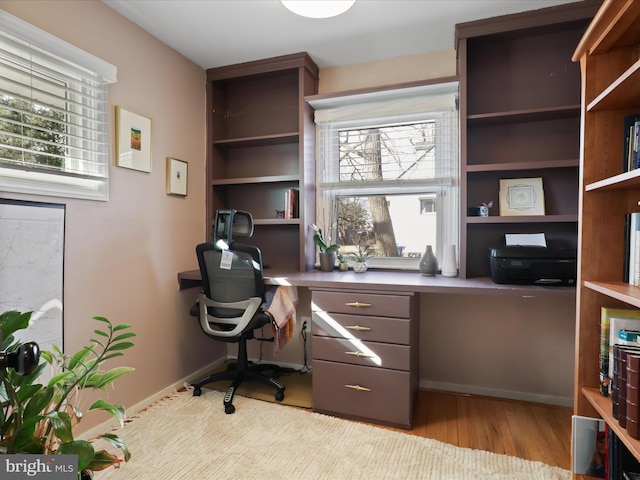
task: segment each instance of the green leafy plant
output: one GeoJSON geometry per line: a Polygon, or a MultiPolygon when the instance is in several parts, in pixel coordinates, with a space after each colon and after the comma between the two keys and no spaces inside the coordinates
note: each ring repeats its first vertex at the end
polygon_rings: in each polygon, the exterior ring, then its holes
{"type": "Polygon", "coordinates": [[[340,245],[334,244],[329,245],[325,239],[322,230],[314,224],[312,224],[311,227],[315,232],[313,239],[315,244],[319,247],[321,253],[329,253],[338,252],[340,245]]]}
{"type": "Polygon", "coordinates": [[[337,254],[337,257],[338,263],[343,264],[348,262],[348,258],[345,256],[341,254],[337,254]]]}
{"type": "Polygon", "coordinates": [[[355,262],[362,263],[366,262],[368,259],[377,255],[376,251],[372,248],[366,247],[364,249],[360,246],[358,246],[358,251],[349,254],[350,258],[355,262]]]}
{"type": "MultiPolygon", "coordinates": [[[[101,367],[107,360],[124,355],[124,351],[132,347],[133,343],[128,340],[136,335],[128,330],[131,325],[123,324],[114,326],[107,318],[96,316],[94,320],[102,323],[104,328],[93,330],[96,337],[91,339],[89,344],[72,355],[67,355],[54,346],[52,351],[43,351],[40,356],[44,360],[32,374],[21,376],[12,369],[0,370],[0,399],[3,409],[0,419],[0,453],[43,454],[78,454],[78,473],[100,470],[130,459],[130,453],[124,441],[113,433],[102,434],[89,440],[77,440],[74,436],[74,428],[83,417],[80,395],[83,390],[88,389],[104,391],[123,375],[132,371],[131,367],[117,367],[102,372],[101,367]],[[106,450],[95,450],[91,442],[100,438],[122,452],[122,459],[106,450]],[[53,375],[46,385],[39,383],[39,378],[48,365],[52,367],[53,375]]],[[[0,315],[1,350],[8,352],[16,350],[20,344],[14,337],[15,332],[27,328],[32,312],[23,313],[10,311],[0,315]]],[[[100,398],[89,406],[88,411],[101,410],[111,414],[123,427],[126,413],[123,405],[114,405],[100,398]]]]}

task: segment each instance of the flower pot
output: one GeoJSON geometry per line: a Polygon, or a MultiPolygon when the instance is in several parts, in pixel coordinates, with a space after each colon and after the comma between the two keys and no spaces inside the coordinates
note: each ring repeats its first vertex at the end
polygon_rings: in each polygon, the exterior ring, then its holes
{"type": "Polygon", "coordinates": [[[348,269],[348,263],[346,262],[343,262],[339,263],[339,270],[342,271],[347,271],[348,269]]]}
{"type": "Polygon", "coordinates": [[[359,273],[363,273],[367,270],[368,266],[366,262],[354,262],[353,267],[354,272],[359,273]]]}
{"type": "Polygon", "coordinates": [[[336,252],[319,252],[320,268],[321,271],[330,272],[334,270],[335,263],[336,259],[336,252]]]}

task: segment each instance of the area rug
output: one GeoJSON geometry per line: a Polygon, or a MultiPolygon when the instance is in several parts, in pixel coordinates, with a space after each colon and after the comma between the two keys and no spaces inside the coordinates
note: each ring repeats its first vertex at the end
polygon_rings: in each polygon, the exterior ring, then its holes
{"type": "Polygon", "coordinates": [[[119,479],[152,479],[156,480],[201,479],[310,479],[353,479],[512,480],[568,480],[572,477],[568,471],[540,463],[488,452],[457,447],[434,440],[314,413],[304,410],[244,397],[235,397],[235,414],[225,415],[221,406],[223,393],[204,389],[201,397],[193,397],[190,391],[178,392],[154,404],[116,431],[128,445],[133,457],[118,469],[108,469],[96,474],[96,480],[119,479]]]}

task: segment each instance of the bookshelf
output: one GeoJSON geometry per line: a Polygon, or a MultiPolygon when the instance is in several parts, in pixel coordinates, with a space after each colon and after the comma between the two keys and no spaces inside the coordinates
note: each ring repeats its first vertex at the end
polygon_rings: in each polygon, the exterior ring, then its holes
{"type": "Polygon", "coordinates": [[[571,55],[601,2],[583,1],[565,5],[459,24],[455,27],[460,84],[461,152],[461,186],[460,277],[467,278],[490,276],[489,249],[503,245],[505,233],[545,233],[550,247],[577,248],[580,115],[580,68],[571,62],[571,55]],[[527,216],[500,216],[499,197],[500,179],[543,177],[546,210],[545,215],[527,216]],[[468,208],[494,201],[489,217],[468,216],[468,208]]]}
{"type": "Polygon", "coordinates": [[[230,208],[249,211],[254,218],[254,236],[245,242],[260,246],[265,267],[272,270],[294,272],[313,268],[315,250],[310,236],[306,236],[306,227],[315,220],[315,200],[314,133],[312,113],[304,101],[305,96],[318,93],[318,67],[305,52],[277,57],[216,68],[207,70],[207,181],[206,216],[208,240],[211,240],[213,220],[217,209],[230,208]],[[284,210],[285,193],[291,188],[300,191],[298,218],[277,218],[276,210],[284,210]]]}
{"type": "Polygon", "coordinates": [[[623,116],[640,112],[640,2],[633,0],[606,0],[601,6],[573,55],[573,60],[580,63],[583,84],[580,189],[581,193],[578,265],[578,279],[575,369],[574,382],[574,415],[600,416],[609,424],[636,459],[640,459],[640,442],[630,437],[613,417],[611,401],[598,393],[599,324],[601,307],[640,308],[640,288],[629,286],[623,280],[625,234],[624,230],[625,214],[640,210],[640,174],[637,170],[623,173],[623,116]]]}

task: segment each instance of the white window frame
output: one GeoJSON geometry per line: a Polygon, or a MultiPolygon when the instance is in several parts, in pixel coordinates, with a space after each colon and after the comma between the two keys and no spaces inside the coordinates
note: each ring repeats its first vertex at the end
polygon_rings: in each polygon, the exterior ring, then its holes
{"type": "MultiPolygon", "coordinates": [[[[0,191],[31,194],[107,201],[109,197],[110,134],[109,105],[107,96],[108,84],[116,82],[117,72],[116,67],[0,9],[0,31],[26,44],[31,48],[51,57],[52,63],[67,64],[76,72],[86,71],[87,78],[90,78],[99,85],[101,100],[98,104],[99,116],[105,119],[99,133],[104,139],[98,152],[89,159],[90,162],[97,162],[104,173],[99,176],[94,174],[86,175],[76,171],[73,175],[65,174],[64,170],[47,171],[33,168],[21,169],[0,164],[0,191]]],[[[81,126],[66,133],[83,136],[84,130],[81,126]]],[[[70,102],[67,107],[70,112],[74,108],[70,102]]]]}
{"type": "MultiPolygon", "coordinates": [[[[317,186],[316,191],[316,224],[335,240],[335,227],[333,219],[337,217],[335,197],[340,196],[354,196],[368,194],[418,194],[435,192],[438,198],[446,201],[436,201],[437,228],[436,255],[441,258],[445,243],[459,245],[459,179],[460,165],[459,150],[458,82],[446,82],[404,89],[388,90],[352,96],[312,99],[308,102],[316,109],[316,169],[317,186]],[[445,145],[436,146],[436,155],[446,150],[452,158],[447,166],[452,171],[444,182],[436,180],[397,180],[395,186],[388,184],[381,189],[380,185],[350,185],[338,182],[338,131],[353,128],[367,128],[427,121],[441,121],[446,117],[451,121],[448,138],[445,145]],[[378,102],[381,108],[376,108],[378,102]]],[[[410,270],[418,270],[420,258],[386,257],[372,257],[367,262],[371,268],[384,268],[410,270]]],[[[442,162],[436,162],[436,168],[442,168],[442,162]]],[[[436,142],[442,142],[442,136],[438,136],[436,142]]]]}

